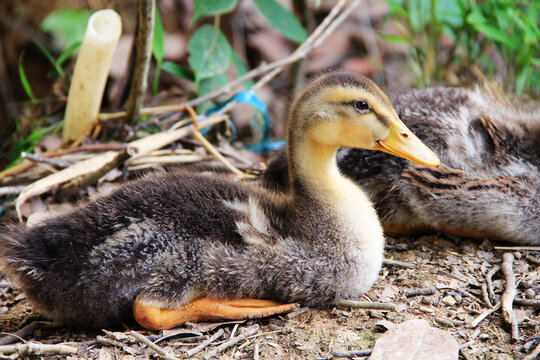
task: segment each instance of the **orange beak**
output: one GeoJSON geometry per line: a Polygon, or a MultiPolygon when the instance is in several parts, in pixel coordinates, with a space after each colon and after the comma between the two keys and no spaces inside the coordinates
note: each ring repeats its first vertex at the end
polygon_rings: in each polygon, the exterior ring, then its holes
{"type": "Polygon", "coordinates": [[[391,120],[391,126],[390,133],[385,139],[377,141],[376,149],[397,156],[401,157],[416,163],[429,166],[438,166],[440,161],[436,154],[421,141],[398,119],[394,120],[391,120]]]}

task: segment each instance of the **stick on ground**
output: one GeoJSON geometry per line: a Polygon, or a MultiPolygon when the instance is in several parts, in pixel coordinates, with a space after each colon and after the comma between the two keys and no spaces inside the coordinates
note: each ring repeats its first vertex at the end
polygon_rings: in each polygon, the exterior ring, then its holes
{"type": "Polygon", "coordinates": [[[223,351],[233,346],[250,336],[257,334],[259,331],[259,325],[254,325],[243,330],[241,334],[218,346],[207,353],[204,357],[205,360],[211,359],[213,357],[217,356],[223,351]]]}
{"type": "Polygon", "coordinates": [[[23,344],[10,345],[6,345],[0,346],[0,353],[6,354],[4,353],[14,354],[14,353],[30,355],[33,354],[37,355],[45,353],[64,354],[78,354],[78,349],[74,347],[63,344],[43,344],[35,342],[28,342],[23,344]]]}
{"type": "Polygon", "coordinates": [[[188,351],[186,351],[186,357],[190,357],[193,356],[201,351],[205,348],[210,344],[220,338],[224,333],[224,329],[220,329],[208,339],[206,340],[196,347],[188,351]]]}
{"type": "Polygon", "coordinates": [[[334,306],[339,306],[364,309],[378,310],[397,311],[397,306],[391,303],[373,302],[365,302],[353,300],[339,300],[333,303],[334,306]]]}
{"type": "Polygon", "coordinates": [[[167,360],[179,360],[179,359],[161,348],[155,344],[146,337],[132,330],[128,333],[140,342],[146,345],[153,350],[162,357],[166,359],[167,360]]]}
{"type": "Polygon", "coordinates": [[[517,293],[516,287],[515,276],[513,270],[513,263],[514,257],[512,253],[507,252],[503,254],[503,261],[501,267],[501,269],[505,277],[506,283],[505,290],[501,298],[502,310],[504,320],[511,325],[512,330],[511,333],[512,341],[515,342],[519,339],[519,331],[516,318],[512,307],[514,299],[517,293]]]}

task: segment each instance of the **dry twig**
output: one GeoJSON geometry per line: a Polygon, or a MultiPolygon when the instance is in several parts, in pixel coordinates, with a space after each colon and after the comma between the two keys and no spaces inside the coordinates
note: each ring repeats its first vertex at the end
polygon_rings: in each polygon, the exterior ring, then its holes
{"type": "Polygon", "coordinates": [[[525,255],[525,259],[532,263],[536,265],[540,265],[540,259],[534,257],[534,256],[527,254],[525,255]]]}
{"type": "Polygon", "coordinates": [[[431,288],[427,288],[412,290],[408,290],[406,293],[406,297],[412,297],[420,295],[432,295],[436,292],[436,288],[434,287],[429,287],[431,288]]]}
{"type": "Polygon", "coordinates": [[[209,338],[196,347],[185,352],[187,358],[193,356],[201,351],[205,348],[210,344],[218,339],[224,334],[224,330],[223,329],[219,329],[218,331],[209,338]]]}
{"type": "Polygon", "coordinates": [[[540,246],[496,246],[493,248],[497,250],[508,251],[513,251],[511,252],[518,251],[540,251],[540,246]]]}
{"type": "Polygon", "coordinates": [[[488,287],[487,283],[483,283],[481,289],[482,293],[482,297],[487,306],[491,308],[493,305],[490,299],[489,293],[488,291],[488,287]]]}
{"type": "Polygon", "coordinates": [[[383,265],[392,267],[396,267],[410,269],[414,268],[414,265],[409,263],[402,262],[394,260],[387,259],[383,259],[383,265]]]}
{"type": "Polygon", "coordinates": [[[11,196],[20,194],[24,189],[27,186],[22,185],[18,185],[16,186],[10,186],[0,187],[0,196],[11,196]]]}
{"type": "Polygon", "coordinates": [[[167,360],[178,360],[178,358],[164,350],[160,347],[155,344],[146,337],[132,330],[128,333],[140,342],[146,345],[153,350],[159,355],[167,360]]]}
{"type": "Polygon", "coordinates": [[[367,302],[352,300],[338,300],[333,303],[334,306],[340,306],[345,307],[365,309],[378,310],[397,311],[397,306],[391,303],[373,302],[367,302]]]}
{"type": "Polygon", "coordinates": [[[58,160],[46,157],[42,157],[38,155],[26,153],[27,152],[22,152],[21,155],[23,158],[31,161],[37,163],[42,163],[52,165],[60,168],[64,168],[68,167],[72,165],[72,163],[66,161],[58,160]]]}
{"type": "Polygon", "coordinates": [[[485,310],[484,312],[479,315],[476,319],[472,321],[471,326],[473,328],[475,328],[481,321],[492,313],[498,310],[501,306],[501,302],[498,302],[495,306],[490,309],[485,310]]]}
{"type": "Polygon", "coordinates": [[[22,354],[31,355],[39,355],[44,353],[67,354],[78,354],[78,349],[74,347],[68,345],[62,344],[43,344],[35,342],[28,342],[23,344],[9,345],[4,345],[0,346],[0,353],[17,354],[24,355],[22,354]]]}
{"type": "Polygon", "coordinates": [[[514,257],[512,253],[507,252],[503,254],[503,261],[501,267],[501,269],[505,277],[506,285],[505,290],[501,298],[502,310],[504,320],[511,325],[511,333],[512,341],[516,342],[519,338],[519,331],[516,318],[512,307],[514,299],[517,293],[516,287],[515,276],[513,270],[513,263],[514,257]]]}
{"type": "Polygon", "coordinates": [[[297,310],[287,314],[286,316],[289,320],[305,313],[309,311],[309,307],[303,307],[297,310]]]}
{"type": "Polygon", "coordinates": [[[513,303],[516,305],[520,306],[529,307],[537,309],[540,309],[540,300],[528,299],[514,298],[513,303]]]}
{"type": "Polygon", "coordinates": [[[21,339],[33,334],[36,330],[40,328],[44,325],[49,325],[52,323],[40,321],[35,321],[25,326],[21,329],[12,334],[8,334],[0,339],[0,345],[5,345],[17,342],[18,339],[21,339]]]}
{"type": "Polygon", "coordinates": [[[531,360],[538,359],[538,358],[540,354],[540,341],[539,343],[535,349],[529,354],[522,359],[524,360],[531,360]]]}
{"type": "Polygon", "coordinates": [[[211,359],[219,354],[223,351],[233,346],[250,336],[257,334],[259,331],[259,325],[254,325],[247,328],[243,329],[242,333],[226,342],[218,346],[206,354],[204,357],[205,360],[211,359]]]}
{"type": "Polygon", "coordinates": [[[500,270],[500,266],[494,266],[486,275],[486,282],[488,294],[491,301],[496,301],[495,294],[493,288],[493,284],[492,279],[495,274],[500,270]]]}

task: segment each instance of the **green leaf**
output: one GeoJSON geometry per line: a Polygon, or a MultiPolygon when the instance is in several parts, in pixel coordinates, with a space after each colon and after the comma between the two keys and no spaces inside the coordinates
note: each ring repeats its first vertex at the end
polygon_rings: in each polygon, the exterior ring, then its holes
{"type": "Polygon", "coordinates": [[[486,18],[485,18],[479,10],[473,10],[467,17],[467,22],[471,25],[475,26],[476,25],[483,24],[487,22],[486,18]]]}
{"type": "Polygon", "coordinates": [[[394,16],[401,16],[406,17],[408,13],[407,12],[403,7],[402,2],[399,2],[399,4],[397,4],[393,2],[388,2],[389,10],[389,15],[394,16]]]}
{"type": "Polygon", "coordinates": [[[82,43],[81,41],[77,41],[70,46],[64,51],[62,52],[56,60],[56,64],[60,66],[80,47],[82,43]]]}
{"type": "Polygon", "coordinates": [[[161,62],[157,62],[155,71],[154,72],[153,82],[152,87],[152,95],[154,96],[157,94],[159,82],[159,78],[161,70],[161,66],[162,64],[161,62]]]}
{"type": "Polygon", "coordinates": [[[394,43],[408,43],[408,40],[402,36],[398,35],[381,33],[377,33],[385,40],[394,43]]]}
{"type": "Polygon", "coordinates": [[[160,17],[159,12],[156,7],[155,16],[154,27],[152,47],[152,52],[154,57],[158,63],[162,63],[164,56],[164,31],[160,17]]]}
{"type": "Polygon", "coordinates": [[[305,30],[294,15],[293,15],[274,0],[253,0],[257,8],[269,23],[287,38],[297,43],[301,43],[306,40],[307,35],[305,30]]]}
{"type": "Polygon", "coordinates": [[[436,7],[436,14],[438,19],[444,23],[456,27],[462,26],[464,21],[464,12],[460,6],[460,0],[447,0],[443,1],[438,1],[436,7]]]}
{"type": "Polygon", "coordinates": [[[35,43],[38,47],[40,50],[54,67],[58,74],[58,75],[62,76],[64,72],[63,71],[62,69],[57,63],[53,56],[44,45],[37,41],[35,41],[35,43]]]}
{"type": "Polygon", "coordinates": [[[513,42],[511,38],[502,31],[496,28],[490,26],[486,24],[475,24],[474,26],[477,30],[485,35],[490,39],[496,41],[500,42],[506,45],[511,48],[515,49],[519,44],[513,42]]]}
{"type": "Polygon", "coordinates": [[[207,16],[216,15],[226,13],[231,11],[237,6],[238,0],[193,0],[194,13],[191,21],[190,26],[194,24],[200,17],[207,16]]]}
{"type": "MultiPolygon", "coordinates": [[[[238,56],[234,50],[232,53],[232,60],[236,73],[237,77],[241,77],[249,71],[242,61],[238,56]]],[[[254,84],[252,80],[250,79],[243,82],[242,86],[247,89],[251,88],[254,84]]]]}
{"type": "Polygon", "coordinates": [[[518,95],[522,92],[526,82],[527,78],[528,78],[529,68],[528,66],[524,66],[520,73],[518,75],[516,79],[515,88],[515,93],[518,95]]]}
{"type": "MultiPolygon", "coordinates": [[[[227,84],[228,80],[225,73],[220,73],[222,74],[218,74],[214,77],[201,80],[198,87],[198,91],[197,95],[200,97],[208,94],[214,90],[218,88],[222,87],[227,84]]],[[[211,103],[212,102],[208,101],[201,104],[198,108],[199,113],[203,112],[207,110],[211,103]]]]}
{"type": "Polygon", "coordinates": [[[177,77],[185,79],[190,81],[194,81],[195,79],[194,74],[190,71],[174,63],[169,61],[165,61],[162,65],[162,70],[167,72],[177,77]]]}
{"type": "Polygon", "coordinates": [[[188,62],[192,69],[195,71],[197,84],[201,80],[215,77],[216,75],[224,73],[230,63],[232,50],[225,37],[219,30],[210,25],[206,24],[201,27],[193,34],[188,43],[187,49],[189,53],[188,62]]]}
{"type": "Polygon", "coordinates": [[[25,73],[23,66],[23,54],[22,52],[19,58],[19,65],[18,67],[20,79],[22,85],[27,95],[30,99],[33,102],[37,100],[35,96],[34,95],[28,80],[25,73]]]}
{"type": "Polygon", "coordinates": [[[86,9],[74,9],[62,8],[51,12],[41,23],[40,28],[44,31],[53,33],[59,43],[59,47],[63,49],[69,48],[72,44],[82,40],[87,26],[88,21],[91,15],[91,11],[86,9]]]}
{"type": "Polygon", "coordinates": [[[536,66],[540,67],[540,58],[532,58],[531,61],[532,64],[536,66]]]}

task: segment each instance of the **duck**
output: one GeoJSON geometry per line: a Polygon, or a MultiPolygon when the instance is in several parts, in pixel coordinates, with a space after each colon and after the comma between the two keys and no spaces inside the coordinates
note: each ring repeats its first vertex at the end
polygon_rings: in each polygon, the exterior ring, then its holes
{"type": "MultiPolygon", "coordinates": [[[[388,235],[401,236],[439,233],[520,244],[540,245],[540,109],[520,107],[511,104],[507,99],[488,87],[477,86],[470,89],[455,87],[441,87],[405,90],[392,95],[390,99],[399,117],[425,144],[436,152],[442,163],[437,167],[428,167],[382,153],[363,149],[341,148],[337,154],[338,167],[342,173],[364,189],[373,202],[385,231],[388,235]]],[[[271,160],[261,178],[262,185],[277,191],[288,191],[286,155],[282,152],[271,160]]]]}
{"type": "Polygon", "coordinates": [[[111,193],[80,205],[67,215],[46,220],[32,227],[11,224],[0,234],[0,270],[27,295],[35,310],[58,323],[87,328],[108,328],[134,320],[143,327],[152,330],[169,329],[191,321],[258,318],[294,310],[299,303],[322,308],[340,299],[353,299],[369,290],[377,279],[383,259],[384,235],[377,215],[367,195],[352,181],[341,174],[336,164],[336,153],[339,147],[359,147],[387,152],[429,166],[437,166],[440,160],[401,121],[384,92],[372,81],[356,73],[337,71],[324,74],[310,82],[296,97],[289,111],[287,130],[287,155],[289,170],[289,189],[287,193],[270,190],[254,183],[244,183],[215,175],[180,170],[153,173],[123,185],[111,193]]]}

